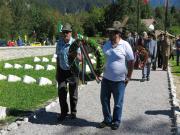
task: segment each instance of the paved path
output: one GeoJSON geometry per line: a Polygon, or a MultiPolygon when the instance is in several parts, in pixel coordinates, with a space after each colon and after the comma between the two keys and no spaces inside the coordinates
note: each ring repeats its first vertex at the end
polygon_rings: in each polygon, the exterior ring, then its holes
{"type": "Polygon", "coordinates": [[[102,116],[100,100],[99,96],[100,92],[100,85],[94,81],[82,88],[79,92],[79,97],[77,119],[73,120],[68,119],[60,125],[56,119],[57,113],[59,113],[59,106],[57,105],[48,112],[43,112],[38,115],[36,119],[32,118],[29,122],[21,126],[16,130],[9,132],[9,135],[72,135],[120,135],[118,134],[127,135],[148,135],[146,134],[155,135],[170,135],[174,133],[173,113],[171,109],[168,86],[167,74],[168,73],[160,70],[152,71],[151,78],[150,82],[140,82],[141,76],[141,70],[135,70],[133,74],[132,80],[129,84],[126,90],[125,97],[123,112],[122,121],[120,128],[116,131],[112,131],[109,127],[102,129],[97,128],[99,123],[103,120],[102,116]]]}

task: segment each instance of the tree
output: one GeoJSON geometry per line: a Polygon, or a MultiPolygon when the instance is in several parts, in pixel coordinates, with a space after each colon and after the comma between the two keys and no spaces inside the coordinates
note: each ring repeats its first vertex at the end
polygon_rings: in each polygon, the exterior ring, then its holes
{"type": "Polygon", "coordinates": [[[155,10],[155,18],[163,19],[164,15],[164,11],[163,7],[156,7],[155,10]]]}
{"type": "Polygon", "coordinates": [[[30,19],[28,15],[29,15],[29,2],[26,0],[11,0],[8,5],[11,10],[13,21],[14,22],[11,28],[11,32],[15,35],[19,36],[19,35],[23,36],[23,35],[28,33],[29,29],[29,27],[30,19]]]}
{"type": "Polygon", "coordinates": [[[103,29],[103,24],[102,26],[104,19],[104,9],[102,8],[94,7],[89,11],[89,15],[86,21],[83,26],[85,33],[89,36],[94,36],[99,33],[98,32],[98,31],[102,31],[103,29]]]}
{"type": "Polygon", "coordinates": [[[5,6],[1,6],[0,9],[0,39],[8,39],[9,35],[10,37],[11,29],[10,31],[11,26],[13,23],[13,21],[10,10],[9,8],[5,6]]]}

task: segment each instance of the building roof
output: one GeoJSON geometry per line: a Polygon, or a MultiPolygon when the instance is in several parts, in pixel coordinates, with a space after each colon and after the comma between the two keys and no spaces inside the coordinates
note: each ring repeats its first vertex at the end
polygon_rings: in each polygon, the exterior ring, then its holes
{"type": "Polygon", "coordinates": [[[143,19],[141,20],[142,22],[143,23],[148,27],[152,24],[156,23],[156,20],[153,18],[149,18],[151,19],[143,19]]]}

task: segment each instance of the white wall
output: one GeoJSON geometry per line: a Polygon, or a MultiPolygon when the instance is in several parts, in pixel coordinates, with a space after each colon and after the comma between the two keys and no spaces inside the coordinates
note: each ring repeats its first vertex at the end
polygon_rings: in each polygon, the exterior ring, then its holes
{"type": "Polygon", "coordinates": [[[55,48],[55,46],[51,46],[37,47],[25,46],[27,47],[22,46],[24,47],[0,47],[0,61],[5,60],[15,59],[19,58],[30,57],[37,56],[50,55],[55,53],[56,46],[55,48]]]}

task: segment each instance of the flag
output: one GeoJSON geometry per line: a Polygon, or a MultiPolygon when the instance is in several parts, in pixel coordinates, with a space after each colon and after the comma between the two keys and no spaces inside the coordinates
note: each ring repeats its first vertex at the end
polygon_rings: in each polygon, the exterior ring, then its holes
{"type": "Polygon", "coordinates": [[[62,29],[63,25],[62,25],[60,20],[58,21],[57,30],[58,32],[62,32],[62,29]]]}
{"type": "Polygon", "coordinates": [[[144,0],[144,4],[148,4],[149,0],[144,0]]]}

